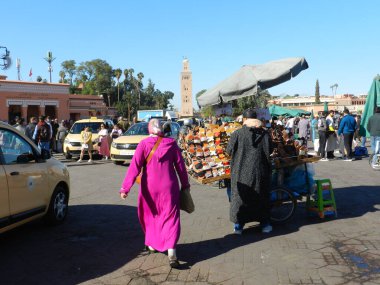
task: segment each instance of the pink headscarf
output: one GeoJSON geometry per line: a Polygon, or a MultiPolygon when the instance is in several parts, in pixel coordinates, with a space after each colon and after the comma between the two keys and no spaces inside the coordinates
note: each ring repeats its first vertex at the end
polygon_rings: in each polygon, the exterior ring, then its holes
{"type": "Polygon", "coordinates": [[[160,125],[160,121],[157,119],[151,119],[149,122],[148,126],[148,130],[150,135],[155,135],[163,137],[164,135],[164,133],[160,125]]]}

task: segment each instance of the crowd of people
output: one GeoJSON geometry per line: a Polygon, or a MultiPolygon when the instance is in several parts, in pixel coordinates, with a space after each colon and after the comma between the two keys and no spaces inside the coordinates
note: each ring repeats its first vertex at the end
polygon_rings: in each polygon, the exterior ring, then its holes
{"type": "Polygon", "coordinates": [[[57,118],[52,118],[49,116],[42,115],[38,117],[33,116],[29,119],[29,123],[26,123],[24,118],[18,117],[15,118],[15,123],[13,126],[20,132],[26,135],[31,140],[36,143],[40,149],[44,149],[50,152],[62,152],[62,150],[64,139],[70,126],[68,121],[62,120],[59,124],[57,118]]]}

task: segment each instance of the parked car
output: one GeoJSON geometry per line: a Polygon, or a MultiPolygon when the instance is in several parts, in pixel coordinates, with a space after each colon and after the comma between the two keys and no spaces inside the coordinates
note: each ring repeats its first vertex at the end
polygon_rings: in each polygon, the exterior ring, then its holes
{"type": "MultiPolygon", "coordinates": [[[[113,141],[111,145],[111,160],[116,164],[121,164],[125,162],[130,162],[132,159],[138,144],[142,140],[149,136],[148,126],[148,122],[141,122],[136,124],[135,124],[127,130],[124,134],[113,141]]],[[[178,138],[180,126],[177,123],[173,122],[171,124],[172,132],[171,137],[177,140],[178,138]]],[[[167,121],[161,121],[162,125],[167,121]]]]}
{"type": "MultiPolygon", "coordinates": [[[[105,119],[94,117],[90,117],[92,118],[79,120],[75,122],[69,131],[64,141],[63,150],[66,159],[70,159],[74,156],[79,157],[81,150],[81,137],[80,135],[84,128],[84,127],[89,126],[92,133],[92,141],[93,145],[98,144],[98,131],[100,130],[100,126],[103,122],[110,133],[114,125],[113,121],[110,119],[105,119]]],[[[94,147],[92,151],[94,154],[98,153],[98,148],[94,147]]]]}
{"type": "Polygon", "coordinates": [[[50,152],[45,150],[40,150],[31,140],[11,126],[0,122],[0,233],[4,232],[38,218],[45,217],[46,221],[52,224],[57,224],[64,221],[68,212],[68,204],[70,192],[70,186],[69,173],[65,165],[57,160],[51,157],[50,152]]]}

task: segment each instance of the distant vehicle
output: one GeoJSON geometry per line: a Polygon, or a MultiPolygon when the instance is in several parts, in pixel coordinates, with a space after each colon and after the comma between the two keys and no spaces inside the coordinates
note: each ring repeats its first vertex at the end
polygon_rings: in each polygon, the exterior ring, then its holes
{"type": "Polygon", "coordinates": [[[161,118],[164,120],[176,121],[178,119],[174,111],[162,110],[164,109],[160,110],[138,110],[137,113],[137,120],[140,121],[148,122],[151,118],[161,118]]]}
{"type": "MultiPolygon", "coordinates": [[[[93,145],[98,144],[98,133],[100,129],[100,126],[103,122],[110,133],[114,125],[113,121],[110,119],[105,119],[94,117],[90,117],[92,118],[79,120],[75,122],[69,131],[64,141],[63,150],[64,154],[67,159],[71,159],[74,155],[75,156],[79,157],[81,150],[81,138],[80,134],[86,126],[89,126],[92,133],[92,141],[93,145]]],[[[98,148],[93,148],[93,152],[96,153],[98,152],[98,148]]]]}
{"type": "MultiPolygon", "coordinates": [[[[138,144],[145,138],[149,137],[148,124],[147,122],[141,122],[136,124],[135,124],[130,128],[121,136],[114,140],[111,145],[111,160],[116,164],[121,164],[125,162],[130,162],[132,159],[138,144]]],[[[171,124],[172,129],[172,133],[171,137],[177,140],[178,138],[180,126],[177,123],[173,122],[171,124]]],[[[164,124],[166,121],[162,120],[160,124],[164,124]]]]}
{"type": "Polygon", "coordinates": [[[40,151],[34,143],[23,134],[7,124],[0,123],[0,233],[4,232],[38,218],[45,217],[46,221],[52,224],[58,224],[64,221],[68,212],[68,205],[70,190],[70,181],[68,169],[64,164],[51,157],[50,152],[43,149],[40,151]]]}
{"type": "Polygon", "coordinates": [[[176,122],[181,126],[183,126],[185,120],[188,119],[195,120],[195,125],[199,126],[202,125],[203,121],[203,119],[196,118],[190,117],[188,118],[182,118],[177,120],[176,122]]]}

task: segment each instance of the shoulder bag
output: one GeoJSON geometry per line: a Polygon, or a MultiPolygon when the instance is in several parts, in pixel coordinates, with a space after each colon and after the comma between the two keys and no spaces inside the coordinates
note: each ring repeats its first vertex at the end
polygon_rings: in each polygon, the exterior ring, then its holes
{"type": "Polygon", "coordinates": [[[191,213],[195,210],[194,202],[193,201],[192,197],[188,188],[187,188],[180,191],[180,209],[190,214],[191,213]]]}
{"type": "MultiPolygon", "coordinates": [[[[162,141],[162,137],[158,137],[158,139],[155,144],[150,153],[147,159],[146,160],[146,166],[149,163],[154,153],[158,147],[161,141],[162,141]]],[[[137,184],[141,184],[141,178],[143,170],[142,168],[141,171],[139,175],[137,176],[135,181],[137,184]]]]}

